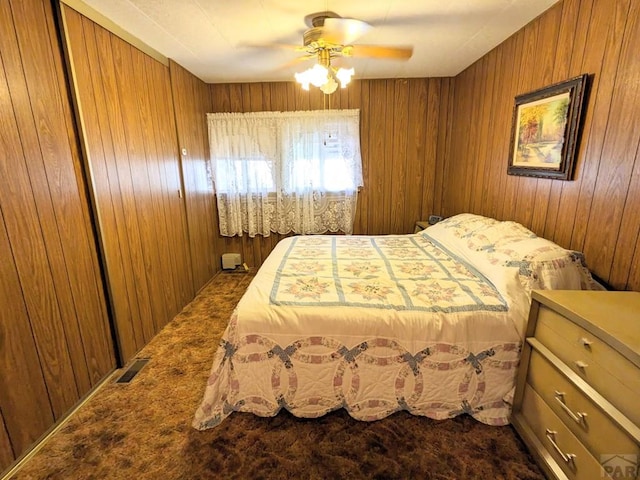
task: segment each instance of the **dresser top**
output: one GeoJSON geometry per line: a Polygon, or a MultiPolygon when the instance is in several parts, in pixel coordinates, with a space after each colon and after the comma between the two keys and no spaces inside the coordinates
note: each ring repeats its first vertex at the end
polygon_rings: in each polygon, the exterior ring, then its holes
{"type": "Polygon", "coordinates": [[[640,366],[640,292],[620,291],[535,290],[532,294],[532,298],[554,310],[608,343],[633,362],[640,366]]]}

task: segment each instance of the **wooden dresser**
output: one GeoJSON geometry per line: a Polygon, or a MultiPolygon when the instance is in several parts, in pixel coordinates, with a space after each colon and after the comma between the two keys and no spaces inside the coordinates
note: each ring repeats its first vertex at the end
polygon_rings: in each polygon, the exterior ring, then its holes
{"type": "Polygon", "coordinates": [[[637,479],[640,453],[640,292],[576,291],[534,291],[515,395],[512,423],[548,477],[566,479],[637,479]]]}

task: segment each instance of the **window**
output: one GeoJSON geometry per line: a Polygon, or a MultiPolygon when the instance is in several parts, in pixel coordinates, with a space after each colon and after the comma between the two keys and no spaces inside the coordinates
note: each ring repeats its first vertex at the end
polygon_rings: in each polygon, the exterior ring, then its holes
{"type": "Polygon", "coordinates": [[[289,112],[262,112],[247,114],[208,114],[212,168],[220,218],[220,230],[223,235],[239,235],[243,233],[269,235],[271,231],[282,233],[323,233],[327,231],[351,233],[358,189],[362,184],[362,172],[359,143],[359,110],[343,110],[337,111],[289,112]]]}
{"type": "Polygon", "coordinates": [[[239,189],[242,193],[246,194],[263,189],[266,191],[275,193],[275,181],[273,173],[272,162],[265,158],[260,156],[255,156],[242,159],[228,158],[223,161],[216,162],[215,171],[215,183],[217,193],[232,193],[235,189],[239,189]]]}
{"type": "Polygon", "coordinates": [[[294,193],[310,186],[325,192],[355,191],[361,184],[361,179],[353,169],[361,168],[359,163],[357,167],[348,159],[353,157],[351,144],[353,139],[347,133],[345,138],[341,138],[338,130],[330,125],[325,125],[325,130],[317,132],[303,132],[294,142],[294,149],[295,153],[291,161],[291,167],[294,173],[287,179],[283,179],[283,187],[286,192],[294,193]],[[343,147],[351,147],[345,152],[343,147]]]}

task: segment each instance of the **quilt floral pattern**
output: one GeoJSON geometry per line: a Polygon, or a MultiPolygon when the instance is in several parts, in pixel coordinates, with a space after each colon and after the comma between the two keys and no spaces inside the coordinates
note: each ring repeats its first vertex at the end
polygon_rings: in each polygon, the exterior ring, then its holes
{"type": "Polygon", "coordinates": [[[419,235],[405,236],[380,237],[294,237],[279,266],[270,296],[270,303],[274,305],[305,306],[324,306],[331,305],[369,307],[400,310],[455,312],[460,311],[507,311],[507,305],[499,293],[488,280],[471,265],[456,257],[442,246],[419,235]]]}

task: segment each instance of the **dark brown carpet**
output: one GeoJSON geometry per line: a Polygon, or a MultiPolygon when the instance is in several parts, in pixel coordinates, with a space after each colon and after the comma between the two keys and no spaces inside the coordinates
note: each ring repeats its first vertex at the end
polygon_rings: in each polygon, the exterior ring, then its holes
{"type": "Polygon", "coordinates": [[[128,384],[110,383],[79,410],[12,479],[215,479],[222,478],[331,479],[544,479],[511,427],[490,427],[465,416],[443,421],[411,416],[403,412],[372,423],[354,421],[342,410],[314,420],[298,419],[284,411],[272,419],[237,413],[212,430],[200,432],[189,426],[201,399],[215,349],[231,312],[252,278],[250,274],[231,274],[221,273],[171,322],[140,352],[139,357],[149,357],[152,361],[128,384]]]}

